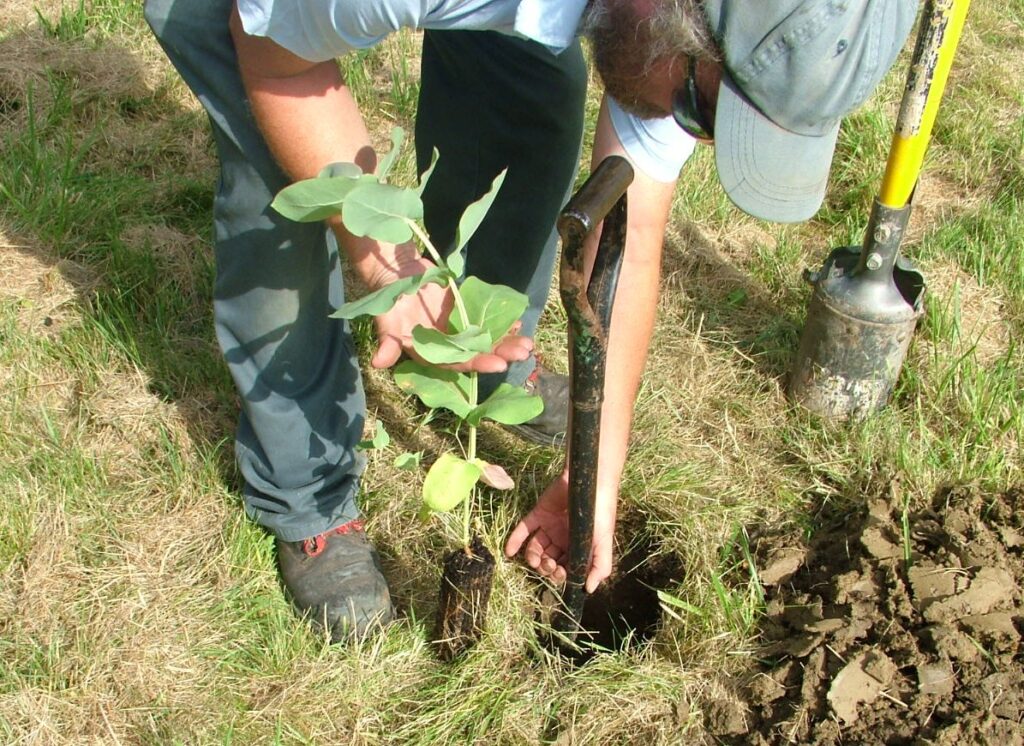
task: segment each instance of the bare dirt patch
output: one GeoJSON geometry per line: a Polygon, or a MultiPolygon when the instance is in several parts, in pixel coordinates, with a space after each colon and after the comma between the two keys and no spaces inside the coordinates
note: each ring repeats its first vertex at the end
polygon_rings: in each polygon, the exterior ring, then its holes
{"type": "Polygon", "coordinates": [[[768,603],[762,626],[763,647],[755,654],[760,663],[743,681],[736,701],[717,701],[705,710],[708,730],[728,744],[933,743],[938,745],[996,743],[1006,746],[1024,743],[1024,670],[1021,637],[1024,627],[1024,488],[993,495],[969,486],[941,491],[927,510],[904,514],[897,500],[877,500],[861,515],[817,534],[809,543],[765,535],[756,549],[768,603]]]}

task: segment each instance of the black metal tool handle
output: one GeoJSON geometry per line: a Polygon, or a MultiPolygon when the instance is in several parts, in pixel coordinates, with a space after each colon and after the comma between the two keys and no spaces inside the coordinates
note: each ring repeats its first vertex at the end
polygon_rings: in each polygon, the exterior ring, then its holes
{"type": "Polygon", "coordinates": [[[620,156],[608,156],[595,170],[562,211],[557,225],[562,239],[562,258],[560,272],[560,295],[569,320],[571,345],[571,386],[572,424],[569,448],[570,460],[569,491],[569,541],[566,585],[563,594],[563,607],[552,622],[557,631],[572,634],[578,632],[585,598],[585,581],[591,563],[598,460],[608,334],[614,297],[622,261],[626,230],[626,191],[633,178],[633,168],[620,156]],[[604,221],[591,278],[586,282],[583,250],[586,238],[604,221]]]}

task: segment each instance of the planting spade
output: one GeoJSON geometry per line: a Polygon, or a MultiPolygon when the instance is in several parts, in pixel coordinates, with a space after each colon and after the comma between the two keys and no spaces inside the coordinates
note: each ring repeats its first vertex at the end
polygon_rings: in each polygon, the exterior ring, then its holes
{"type": "Polygon", "coordinates": [[[969,0],[937,0],[926,3],[880,193],[874,202],[862,247],[842,247],[831,252],[820,271],[804,273],[814,289],[789,385],[789,397],[813,412],[828,418],[866,415],[885,407],[897,380],[915,327],[923,313],[924,277],[911,263],[899,256],[899,248],[909,219],[910,204],[950,66],[966,16],[969,0]]]}
{"type": "Polygon", "coordinates": [[[557,225],[562,239],[562,259],[560,271],[560,294],[568,316],[571,344],[571,414],[569,494],[569,542],[566,581],[561,606],[551,621],[554,629],[569,640],[583,633],[580,624],[586,594],[584,586],[591,560],[601,413],[604,386],[607,339],[613,301],[623,254],[626,229],[626,190],[633,178],[633,168],[622,157],[610,156],[599,165],[562,211],[557,225]],[[603,222],[598,249],[589,282],[585,282],[584,242],[603,222]]]}

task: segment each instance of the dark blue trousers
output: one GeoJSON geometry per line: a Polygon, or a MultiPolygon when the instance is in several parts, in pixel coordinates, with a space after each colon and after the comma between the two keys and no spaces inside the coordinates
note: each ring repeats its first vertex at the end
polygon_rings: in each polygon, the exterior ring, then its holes
{"type": "MultiPolygon", "coordinates": [[[[213,208],[216,273],[214,308],[216,335],[240,395],[241,411],[236,437],[236,456],[243,479],[246,514],[284,540],[296,542],[359,516],[356,494],[365,459],[354,449],[362,434],[366,404],[349,324],[328,316],[344,299],[343,278],[334,237],[322,225],[287,222],[268,207],[274,195],[289,182],[272,158],[249,112],[228,27],[231,0],[146,0],[146,18],[172,63],[208,112],[221,168],[213,208]]],[[[524,333],[532,334],[548,294],[556,252],[554,221],[571,188],[580,150],[587,71],[578,44],[556,56],[534,43],[486,31],[424,32],[420,94],[415,131],[418,164],[423,171],[435,146],[441,159],[424,196],[428,229],[436,246],[450,246],[461,211],[485,191],[500,170],[510,168],[500,196],[467,250],[467,271],[488,281],[509,285],[529,295],[532,304],[524,317],[524,333]]],[[[522,382],[531,370],[518,364],[506,376],[511,383],[522,382]]]]}

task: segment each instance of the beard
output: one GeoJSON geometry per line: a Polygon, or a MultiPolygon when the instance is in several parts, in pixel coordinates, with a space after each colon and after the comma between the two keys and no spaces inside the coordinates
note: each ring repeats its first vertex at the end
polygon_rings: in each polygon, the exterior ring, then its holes
{"type": "Polygon", "coordinates": [[[646,48],[645,24],[640,23],[631,3],[612,0],[591,0],[585,8],[581,23],[583,33],[590,42],[595,67],[607,93],[627,112],[642,119],[660,118],[669,114],[663,108],[644,100],[643,93],[649,70],[650,60],[646,48]]]}

